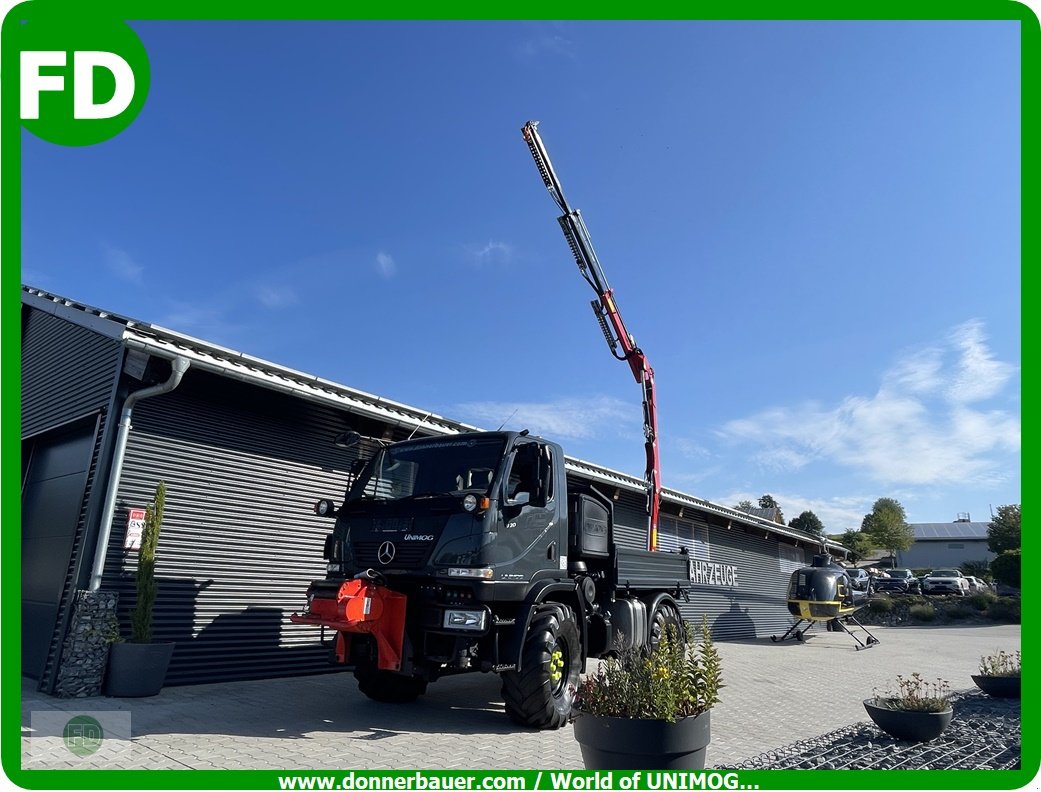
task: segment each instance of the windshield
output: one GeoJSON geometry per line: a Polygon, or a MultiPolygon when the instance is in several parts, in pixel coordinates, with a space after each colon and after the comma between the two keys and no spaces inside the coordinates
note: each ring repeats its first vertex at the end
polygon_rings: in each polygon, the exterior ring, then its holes
{"type": "Polygon", "coordinates": [[[503,455],[505,441],[501,436],[481,439],[471,438],[454,440],[438,438],[425,442],[383,448],[366,466],[348,494],[347,502],[365,499],[386,500],[397,500],[467,491],[487,494],[503,455]]]}
{"type": "Polygon", "coordinates": [[[901,578],[913,576],[910,570],[904,569],[894,569],[890,571],[891,577],[901,577],[901,578]]]}
{"type": "Polygon", "coordinates": [[[934,577],[959,577],[960,573],[955,570],[936,570],[929,574],[934,577]]]}

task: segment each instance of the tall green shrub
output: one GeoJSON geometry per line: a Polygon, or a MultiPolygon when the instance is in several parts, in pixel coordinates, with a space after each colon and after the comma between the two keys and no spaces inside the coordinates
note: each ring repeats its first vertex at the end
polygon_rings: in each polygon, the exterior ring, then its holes
{"type": "Polygon", "coordinates": [[[137,589],[136,607],[131,611],[131,641],[137,643],[150,643],[152,639],[153,615],[157,592],[155,573],[156,550],[163,520],[166,489],[165,482],[160,481],[155,490],[153,503],[147,507],[140,548],[136,579],[137,589]]]}

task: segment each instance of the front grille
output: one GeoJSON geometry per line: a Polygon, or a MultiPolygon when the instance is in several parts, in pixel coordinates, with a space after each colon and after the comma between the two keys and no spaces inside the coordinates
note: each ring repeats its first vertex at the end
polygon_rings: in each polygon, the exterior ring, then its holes
{"type": "Polygon", "coordinates": [[[386,568],[393,569],[399,568],[412,569],[420,568],[425,566],[434,543],[417,541],[412,542],[400,541],[393,542],[395,553],[393,560],[386,564],[382,564],[379,559],[378,554],[383,541],[379,540],[363,540],[352,543],[356,565],[378,569],[386,568]]]}

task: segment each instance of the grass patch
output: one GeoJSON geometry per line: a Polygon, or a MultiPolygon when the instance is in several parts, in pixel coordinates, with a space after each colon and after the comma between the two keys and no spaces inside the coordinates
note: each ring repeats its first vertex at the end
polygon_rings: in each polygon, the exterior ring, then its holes
{"type": "Polygon", "coordinates": [[[936,611],[932,604],[918,604],[910,607],[909,614],[910,618],[916,621],[927,622],[932,622],[936,616],[936,611]]]}
{"type": "Polygon", "coordinates": [[[978,611],[983,612],[988,610],[992,604],[998,600],[997,594],[989,592],[977,592],[969,597],[968,602],[969,606],[978,611]]]}
{"type": "Polygon", "coordinates": [[[868,607],[872,612],[881,613],[890,613],[894,608],[894,601],[889,597],[885,596],[881,596],[870,599],[868,603],[868,607]]]}
{"type": "Polygon", "coordinates": [[[990,604],[987,610],[987,616],[996,621],[1010,623],[1021,623],[1021,604],[1019,598],[1005,597],[1000,597],[990,604]]]}

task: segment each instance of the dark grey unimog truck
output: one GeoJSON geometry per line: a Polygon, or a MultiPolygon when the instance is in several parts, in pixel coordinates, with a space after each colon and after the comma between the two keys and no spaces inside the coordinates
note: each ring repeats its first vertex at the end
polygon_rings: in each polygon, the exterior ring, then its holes
{"type": "Polygon", "coordinates": [[[619,548],[613,538],[613,502],[590,485],[567,478],[561,446],[523,432],[486,432],[407,440],[382,447],[354,478],[341,505],[322,500],[316,509],[335,518],[335,527],[324,545],[329,575],[308,587],[306,611],[291,617],[295,623],[324,626],[335,662],[352,666],[362,692],[379,701],[410,701],[424,692],[428,683],[447,675],[475,671],[500,673],[507,714],[516,721],[536,728],[557,728],[567,721],[583,662],[624,646],[654,644],[669,624],[681,626],[677,600],[690,589],[688,555],[619,548]]]}

